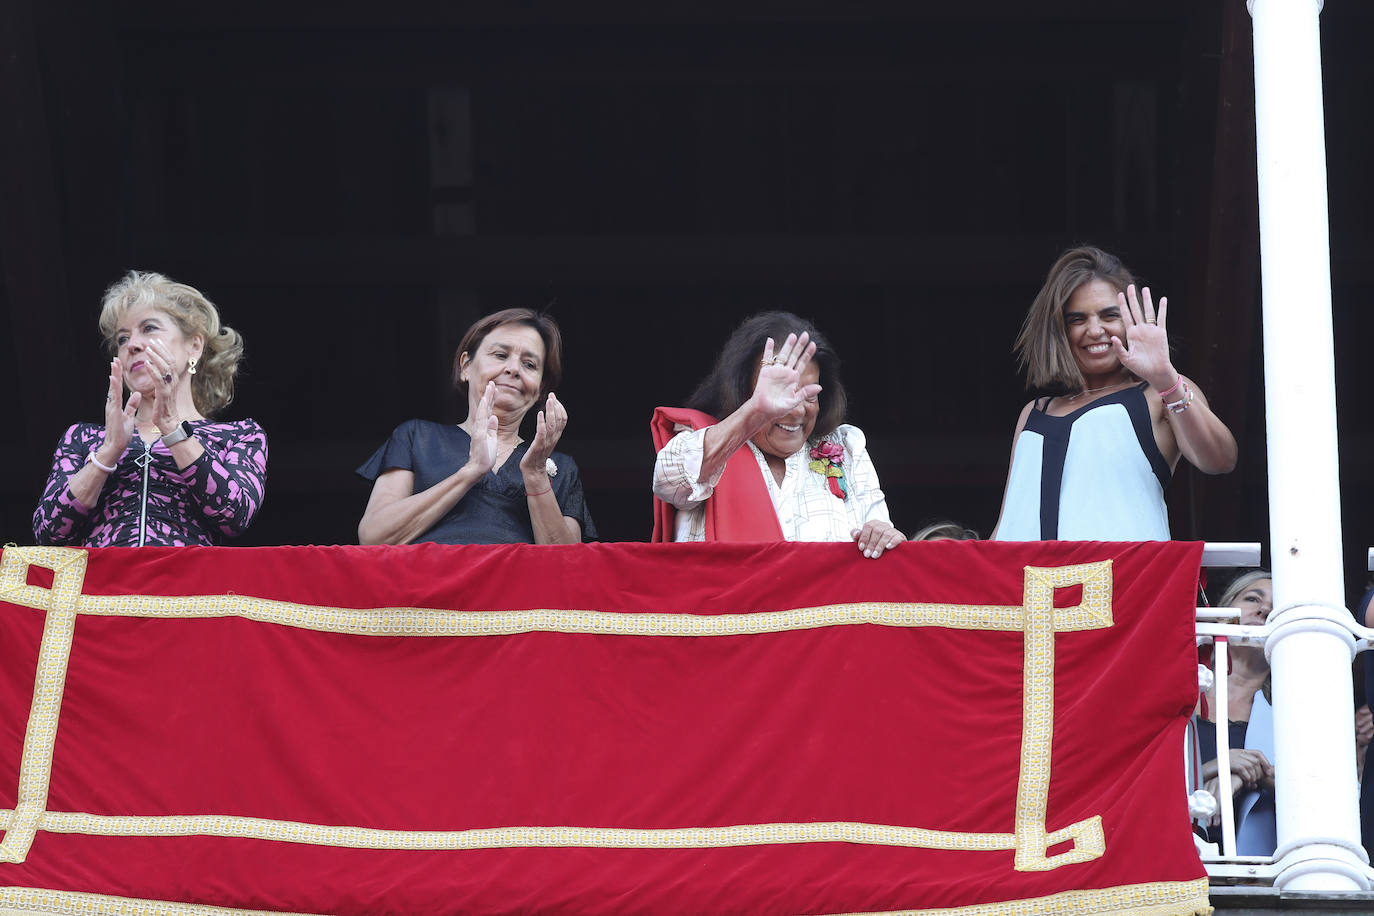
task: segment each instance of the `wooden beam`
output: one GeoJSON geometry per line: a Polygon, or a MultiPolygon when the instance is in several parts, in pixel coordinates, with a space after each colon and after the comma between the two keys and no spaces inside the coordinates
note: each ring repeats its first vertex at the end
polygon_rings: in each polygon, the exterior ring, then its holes
{"type": "Polygon", "coordinates": [[[1259,252],[1251,20],[1242,4],[1225,4],[1213,30],[1210,50],[1204,37],[1197,49],[1215,61],[1215,94],[1209,107],[1215,135],[1209,175],[1197,186],[1184,222],[1196,227],[1192,243],[1197,254],[1189,296],[1178,313],[1187,347],[1185,371],[1205,390],[1211,404],[1235,435],[1241,449],[1239,468],[1230,475],[1209,478],[1191,469],[1182,481],[1189,493],[1185,517],[1174,516],[1175,535],[1216,540],[1267,538],[1267,512],[1253,494],[1265,492],[1263,414],[1258,335],[1259,252]]]}

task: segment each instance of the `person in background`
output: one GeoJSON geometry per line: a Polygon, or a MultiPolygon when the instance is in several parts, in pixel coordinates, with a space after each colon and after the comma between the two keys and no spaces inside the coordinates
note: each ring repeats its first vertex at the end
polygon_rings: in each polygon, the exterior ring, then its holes
{"type": "Polygon", "coordinates": [[[1052,392],[1025,404],[1015,426],[1007,484],[993,540],[1169,540],[1164,491],[1181,456],[1209,475],[1230,472],[1237,460],[1235,437],[1213,412],[1201,390],[1173,367],[1166,332],[1167,299],[1160,299],[1157,313],[1148,287],[1138,293],[1133,276],[1118,258],[1095,247],[1079,247],[1065,252],[1055,263],[1030,308],[1014,346],[1029,387],[1052,392]]]}
{"type": "MultiPolygon", "coordinates": [[[[1367,765],[1367,751],[1374,728],[1369,713],[1374,706],[1374,652],[1364,651],[1358,658],[1357,665],[1363,669],[1363,697],[1361,703],[1357,703],[1356,724],[1357,765],[1360,779],[1360,820],[1363,845],[1374,861],[1374,768],[1367,765]]],[[[1365,627],[1374,626],[1374,613],[1370,610],[1374,601],[1374,576],[1367,583],[1367,589],[1356,608],[1355,614],[1356,622],[1365,627]]]]}
{"type": "Polygon", "coordinates": [[[240,534],[250,525],[264,497],[267,459],[266,434],[254,420],[212,421],[233,400],[235,375],[244,351],[241,335],[221,322],[216,306],[198,290],[157,273],[132,271],[107,290],[98,324],[111,355],[103,422],[71,425],[56,448],[49,477],[32,520],[38,544],[80,546],[211,545],[240,534]]]}
{"type": "Polygon", "coordinates": [[[651,425],[658,454],[654,471],[655,541],[852,541],[865,557],[877,558],[906,540],[891,523],[884,495],[861,429],[844,423],[848,400],[839,373],[839,359],[825,337],[812,325],[792,313],[775,311],[758,314],[744,321],[726,341],[712,370],[700,383],[686,408],[658,408],[651,425]]]}
{"type": "Polygon", "coordinates": [[[930,523],[912,534],[908,540],[913,542],[943,540],[973,541],[981,540],[980,534],[976,531],[949,520],[939,520],[930,523]]]}
{"type": "MultiPolygon", "coordinates": [[[[1229,649],[1230,669],[1227,679],[1227,730],[1231,772],[1229,786],[1223,789],[1218,767],[1215,723],[1221,712],[1217,707],[1215,686],[1200,698],[1196,721],[1204,788],[1218,800],[1218,812],[1209,823],[1209,840],[1216,843],[1220,836],[1220,804],[1230,804],[1245,791],[1258,796],[1237,807],[1238,848],[1241,854],[1267,854],[1273,850],[1261,851],[1246,848],[1242,821],[1249,816],[1273,818],[1274,767],[1271,761],[1273,750],[1271,741],[1248,734],[1252,718],[1260,714],[1270,724],[1270,670],[1262,647],[1231,644],[1229,649]]],[[[1252,570],[1236,576],[1223,593],[1216,607],[1239,609],[1241,626],[1263,627],[1272,610],[1272,578],[1267,570],[1252,570]]],[[[1262,729],[1262,735],[1272,736],[1272,724],[1262,729]]],[[[1271,833],[1272,825],[1266,830],[1249,832],[1271,833]]]]}
{"type": "Polygon", "coordinates": [[[552,316],[519,307],[484,316],[469,328],[455,353],[451,379],[468,401],[467,418],[457,426],[415,419],[403,423],[357,472],[374,484],[357,532],[361,544],[402,544],[418,542],[449,544],[568,544],[596,538],[596,531],[585,503],[577,465],[569,455],[554,451],[568,421],[568,412],[552,391],[562,381],[562,335],[552,316]],[[526,442],[520,428],[533,407],[535,420],[532,438],[526,442]]]}

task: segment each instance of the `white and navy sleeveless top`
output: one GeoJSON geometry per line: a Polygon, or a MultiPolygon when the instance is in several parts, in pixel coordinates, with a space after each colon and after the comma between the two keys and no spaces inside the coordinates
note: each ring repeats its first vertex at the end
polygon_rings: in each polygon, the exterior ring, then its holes
{"type": "Polygon", "coordinates": [[[1164,492],[1172,473],[1155,440],[1143,384],[1112,393],[1060,418],[1045,412],[1049,399],[1037,400],[1015,444],[1005,501],[997,537],[998,541],[1061,540],[1149,541],[1170,539],[1164,492]]]}

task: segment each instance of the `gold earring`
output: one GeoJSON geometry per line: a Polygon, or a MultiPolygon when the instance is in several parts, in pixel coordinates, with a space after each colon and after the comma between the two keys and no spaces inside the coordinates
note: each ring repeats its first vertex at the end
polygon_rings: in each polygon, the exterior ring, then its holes
{"type": "Polygon", "coordinates": [[[195,375],[197,371],[198,357],[191,357],[188,362],[187,370],[190,375],[195,375]]]}

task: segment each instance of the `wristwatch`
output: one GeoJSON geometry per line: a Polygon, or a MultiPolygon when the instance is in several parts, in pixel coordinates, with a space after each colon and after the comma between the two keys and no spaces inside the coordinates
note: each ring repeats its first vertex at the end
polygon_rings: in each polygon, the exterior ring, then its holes
{"type": "Polygon", "coordinates": [[[188,421],[182,421],[174,430],[162,436],[161,440],[163,444],[170,447],[189,438],[194,434],[188,421]]]}

